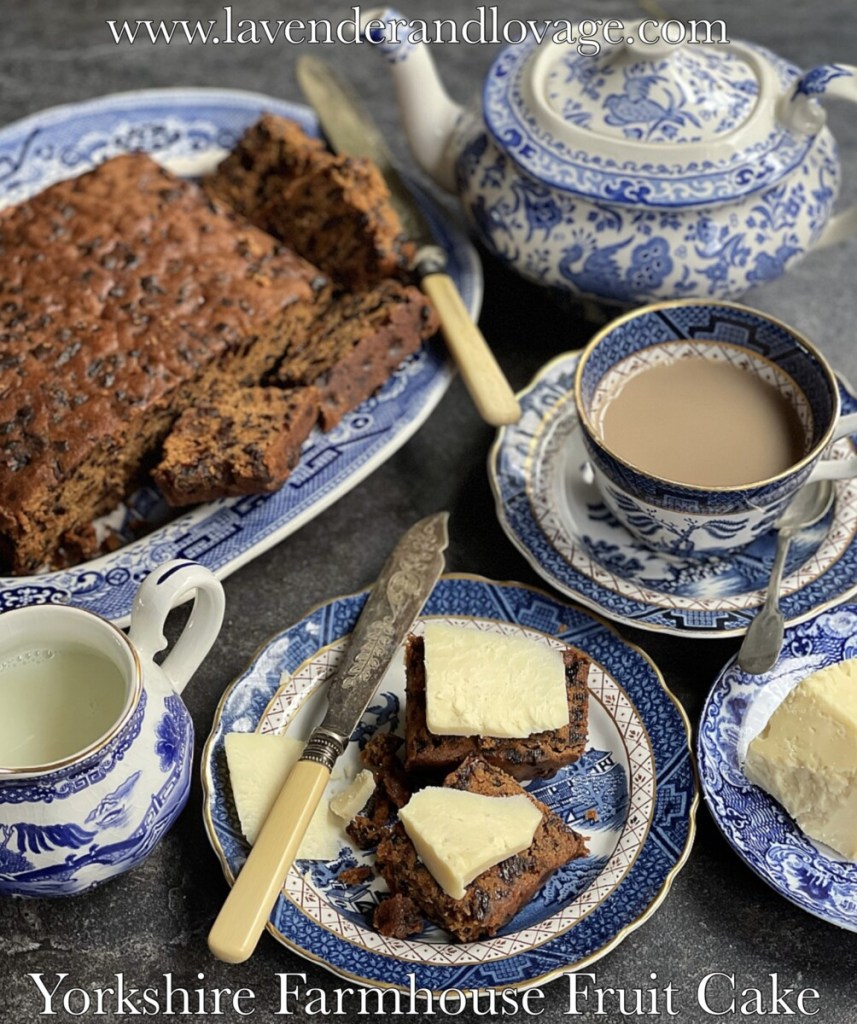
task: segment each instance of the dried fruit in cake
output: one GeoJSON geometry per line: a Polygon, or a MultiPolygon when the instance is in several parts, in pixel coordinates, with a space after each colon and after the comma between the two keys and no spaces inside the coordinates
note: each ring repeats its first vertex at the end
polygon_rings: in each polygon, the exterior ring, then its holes
{"type": "Polygon", "coordinates": [[[111,509],[138,480],[145,463],[182,410],[207,393],[216,379],[257,380],[304,329],[313,312],[322,278],[318,270],[233,213],[217,209],[196,185],[173,176],[144,154],[133,154],[109,160],[87,174],[54,185],[25,202],[0,212],[0,560],[5,571],[32,572],[55,559],[62,536],[73,536],[100,514],[111,509]]]}
{"type": "Polygon", "coordinates": [[[524,794],[543,814],[529,848],[487,869],[468,884],[463,898],[456,899],[447,894],[420,858],[400,821],[380,841],[376,856],[376,866],[393,894],[408,897],[427,918],[450,933],[457,941],[467,942],[494,935],[527,903],[552,872],[569,861],[587,854],[585,840],[546,806],[532,797],[510,776],[477,756],[471,755],[444,780],[444,785],[472,793],[498,797],[524,794]]]}
{"type": "Polygon", "coordinates": [[[285,390],[269,387],[228,387],[220,386],[210,395],[182,413],[164,442],[161,460],[151,475],[169,504],[176,507],[212,500],[218,497],[270,492],[282,486],[298,462],[302,446],[317,421],[319,408],[319,393],[310,387],[285,390]]]}
{"type": "Polygon", "coordinates": [[[209,193],[225,200],[257,226],[274,235],[348,288],[368,287],[386,277],[399,276],[407,272],[413,247],[405,240],[401,223],[390,202],[390,193],[379,170],[368,160],[333,154],[289,120],[269,114],[248,129],[231,152],[204,184],[209,193]]]}
{"type": "Polygon", "coordinates": [[[283,387],[316,386],[320,391],[322,427],[331,430],[344,415],[376,391],[404,359],[418,350],[424,340],[437,333],[438,321],[430,302],[417,288],[392,280],[385,280],[370,290],[339,293],[320,311],[306,333],[292,339],[271,380],[283,387]]]}

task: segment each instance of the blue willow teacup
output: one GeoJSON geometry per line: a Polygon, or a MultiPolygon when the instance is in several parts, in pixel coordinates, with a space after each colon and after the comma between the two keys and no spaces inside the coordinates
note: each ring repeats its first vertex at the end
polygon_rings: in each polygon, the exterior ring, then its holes
{"type": "MultiPolygon", "coordinates": [[[[721,554],[749,543],[772,527],[799,487],[823,478],[840,479],[857,476],[857,459],[823,458],[831,442],[857,431],[857,414],[841,417],[839,391],[832,369],[820,353],[797,332],[765,314],[737,304],[678,300],[642,307],[613,321],[596,334],[582,354],[575,379],[575,400],[595,481],[608,508],[632,534],[649,547],[685,557],[721,554]],[[709,486],[666,479],[617,455],[604,440],[604,414],[628,380],[652,367],[689,359],[726,361],[776,387],[796,415],[802,437],[801,454],[786,469],[765,479],[733,486],[709,486]]],[[[650,414],[657,418],[659,410],[653,407],[650,414]]]]}

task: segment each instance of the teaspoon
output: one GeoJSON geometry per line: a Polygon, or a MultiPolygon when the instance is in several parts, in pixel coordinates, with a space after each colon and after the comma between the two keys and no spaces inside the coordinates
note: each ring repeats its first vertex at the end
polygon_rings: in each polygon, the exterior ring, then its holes
{"type": "Polygon", "coordinates": [[[832,480],[823,480],[802,488],[785,510],[777,524],[778,534],[776,553],[764,604],[751,623],[742,643],[738,656],[738,664],[741,669],[751,674],[761,674],[772,668],[777,661],[784,637],[784,618],[779,606],[779,591],[788,551],[793,537],[801,530],[816,523],[825,515],[833,499],[834,491],[832,480]]]}

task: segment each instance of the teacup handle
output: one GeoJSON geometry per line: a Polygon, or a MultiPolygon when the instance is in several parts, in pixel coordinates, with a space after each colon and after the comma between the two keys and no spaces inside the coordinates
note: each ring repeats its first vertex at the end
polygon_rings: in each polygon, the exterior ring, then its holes
{"type": "Polygon", "coordinates": [[[163,630],[169,612],[192,592],[196,591],[193,609],[183,631],[169,654],[160,666],[177,694],[182,691],[213,645],[222,625],[225,603],[223,586],[210,570],[195,562],[184,560],[172,560],[159,565],[145,579],[138,590],[133,603],[129,633],[129,639],[145,662],[168,645],[163,630]]]}
{"type": "MultiPolygon", "coordinates": [[[[849,479],[857,476],[857,456],[846,459],[829,459],[820,461],[815,467],[807,480],[810,483],[825,479],[849,479]]],[[[857,413],[852,413],[840,418],[835,429],[832,442],[851,435],[857,433],[857,413]]]]}
{"type": "MultiPolygon", "coordinates": [[[[804,73],[781,101],[781,117],[792,130],[802,134],[815,134],[825,124],[826,114],[815,99],[823,95],[848,100],[857,104],[857,66],[845,64],[829,64],[815,67],[804,73]]],[[[813,250],[843,241],[857,231],[857,207],[852,206],[830,218],[821,234],[814,244],[813,250]]]]}

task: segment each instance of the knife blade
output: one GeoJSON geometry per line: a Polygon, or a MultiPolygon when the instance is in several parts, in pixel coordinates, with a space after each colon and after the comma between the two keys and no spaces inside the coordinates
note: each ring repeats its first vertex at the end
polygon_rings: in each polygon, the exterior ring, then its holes
{"type": "Polygon", "coordinates": [[[253,953],[338,757],[342,754],[391,660],[407,634],[444,567],[444,552],[448,543],[448,513],[442,511],[418,522],[404,534],[385,564],[358,618],[344,655],[328,685],[328,709],[320,726],[313,732],[275,802],[209,934],[209,948],[220,960],[240,964],[253,953]]]}
{"type": "Polygon", "coordinates": [[[354,99],[353,91],[325,60],[305,55],[297,60],[296,73],[300,87],[314,109],[326,137],[337,152],[369,159],[379,168],[390,191],[392,203],[401,220],[406,237],[415,244],[416,252],[412,267],[423,291],[431,298],[439,317],[443,334],[474,402],[483,419],[495,426],[517,422],[521,414],[520,406],[483,335],[470,316],[453,281],[446,272],[447,258],[445,250],[437,243],[432,229],[396,167],[388,146],[373,119],[354,99]]]}

